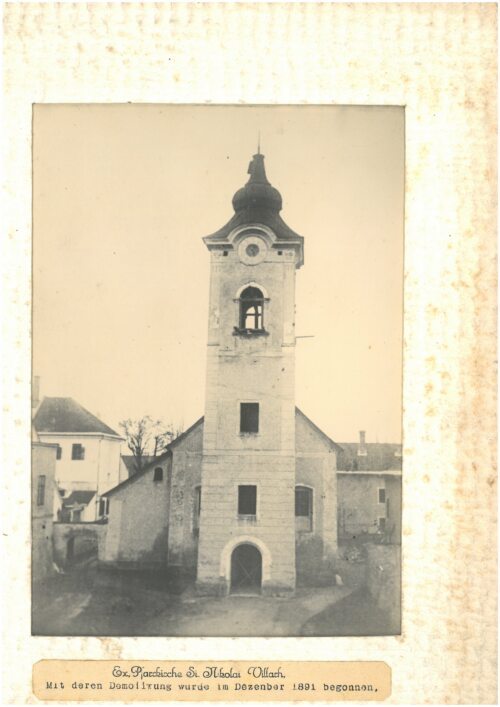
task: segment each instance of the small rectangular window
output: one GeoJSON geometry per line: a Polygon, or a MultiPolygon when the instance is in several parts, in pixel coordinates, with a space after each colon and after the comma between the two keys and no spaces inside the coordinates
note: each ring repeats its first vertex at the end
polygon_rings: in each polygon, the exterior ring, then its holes
{"type": "Polygon", "coordinates": [[[380,531],[384,532],[386,528],[386,519],[381,517],[381,518],[378,519],[378,526],[380,531]]]}
{"type": "Polygon", "coordinates": [[[45,493],[46,477],[47,476],[43,475],[38,476],[37,491],[37,506],[43,506],[45,502],[45,493]]]}
{"type": "Polygon", "coordinates": [[[84,460],[85,456],[85,450],[82,444],[73,444],[72,447],[72,460],[84,460]]]}
{"type": "Polygon", "coordinates": [[[226,250],[223,251],[223,256],[226,257],[228,256],[228,251],[226,250]]]}
{"type": "Polygon", "coordinates": [[[99,517],[104,517],[109,515],[109,506],[110,500],[106,497],[102,497],[99,502],[99,517]]]}
{"type": "Polygon", "coordinates": [[[62,458],[62,449],[60,445],[58,443],[56,453],[56,459],[59,460],[62,458]]]}
{"type": "Polygon", "coordinates": [[[194,492],[194,496],[193,519],[193,533],[197,538],[199,535],[200,516],[201,510],[201,486],[196,486],[194,492]]]}
{"type": "Polygon", "coordinates": [[[163,469],[160,467],[158,467],[154,469],[154,473],[153,480],[155,482],[159,482],[163,481],[163,469]]]}
{"type": "Polygon", "coordinates": [[[386,501],[386,495],[385,488],[379,488],[378,491],[378,497],[379,503],[385,503],[386,501]]]}
{"type": "Polygon", "coordinates": [[[238,514],[242,516],[256,516],[257,487],[253,485],[243,485],[238,487],[238,514]]]}
{"type": "Polygon", "coordinates": [[[240,403],[240,433],[258,433],[259,429],[259,403],[240,403]]]}

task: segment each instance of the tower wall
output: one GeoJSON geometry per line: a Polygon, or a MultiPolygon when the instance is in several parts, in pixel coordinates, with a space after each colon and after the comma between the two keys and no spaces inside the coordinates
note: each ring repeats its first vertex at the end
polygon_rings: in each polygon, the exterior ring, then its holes
{"type": "Polygon", "coordinates": [[[253,267],[240,262],[235,248],[225,255],[220,251],[212,251],[212,261],[202,474],[202,492],[197,577],[199,586],[220,591],[229,590],[232,549],[241,542],[255,544],[262,556],[262,592],[289,590],[295,588],[295,538],[294,515],[295,489],[294,302],[295,254],[293,250],[279,254],[270,248],[264,261],[253,267]],[[265,334],[240,335],[233,331],[238,324],[238,290],[252,282],[265,293],[264,314],[265,334]],[[238,485],[255,485],[257,489],[256,517],[249,519],[238,515],[238,485]],[[240,433],[240,402],[259,402],[259,430],[256,434],[240,433]]]}

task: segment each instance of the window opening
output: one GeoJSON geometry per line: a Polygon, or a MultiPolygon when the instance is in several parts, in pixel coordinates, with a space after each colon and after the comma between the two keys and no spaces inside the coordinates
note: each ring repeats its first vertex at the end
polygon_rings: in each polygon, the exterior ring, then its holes
{"type": "Polygon", "coordinates": [[[297,486],[295,489],[295,525],[297,531],[312,531],[312,520],[313,508],[312,489],[302,486],[297,486]]]}
{"type": "Polygon", "coordinates": [[[381,516],[378,520],[378,526],[380,531],[383,532],[385,531],[386,527],[386,519],[382,517],[381,516]]]}
{"type": "Polygon", "coordinates": [[[38,476],[37,495],[37,506],[43,506],[45,502],[45,493],[46,477],[47,476],[43,475],[38,476]]]}
{"type": "Polygon", "coordinates": [[[240,301],[240,318],[239,325],[240,329],[254,331],[262,331],[264,327],[263,320],[263,315],[264,297],[262,292],[257,288],[250,286],[241,292],[240,301]]]}
{"type": "Polygon", "coordinates": [[[379,503],[385,503],[386,501],[386,495],[385,488],[379,488],[378,491],[378,497],[379,503]]]}
{"type": "Polygon", "coordinates": [[[109,515],[109,498],[106,497],[102,497],[99,502],[99,515],[100,517],[104,517],[109,515]]]}
{"type": "Polygon", "coordinates": [[[62,447],[58,444],[57,443],[56,458],[58,460],[60,460],[62,457],[62,447]]]}
{"type": "Polygon", "coordinates": [[[72,447],[72,460],[84,460],[85,456],[85,450],[82,444],[73,444],[72,447]]]}
{"type": "Polygon", "coordinates": [[[155,482],[159,482],[163,481],[163,469],[160,467],[158,467],[154,469],[154,473],[153,480],[155,482]]]}
{"type": "Polygon", "coordinates": [[[201,509],[201,486],[196,486],[194,492],[193,520],[193,533],[195,536],[199,536],[200,517],[201,509]]]}
{"type": "Polygon", "coordinates": [[[259,403],[240,403],[240,433],[258,433],[259,429],[259,403]]]}
{"type": "Polygon", "coordinates": [[[243,516],[256,516],[257,487],[253,485],[242,485],[238,487],[238,515],[243,516]]]}

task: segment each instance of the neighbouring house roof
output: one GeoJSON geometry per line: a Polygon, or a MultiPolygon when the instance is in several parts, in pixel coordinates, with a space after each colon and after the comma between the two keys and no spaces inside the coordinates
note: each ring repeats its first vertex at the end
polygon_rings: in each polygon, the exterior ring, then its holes
{"type": "Polygon", "coordinates": [[[71,506],[78,505],[87,506],[95,495],[96,491],[79,490],[75,490],[67,497],[63,499],[63,507],[67,508],[71,506]]]}
{"type": "MultiPolygon", "coordinates": [[[[135,455],[121,455],[121,458],[127,470],[128,476],[129,478],[137,473],[136,463],[136,459],[135,455]]],[[[148,464],[152,461],[157,458],[151,455],[144,455],[142,458],[143,467],[148,464]]]]}
{"type": "Polygon", "coordinates": [[[105,434],[120,438],[120,435],[73,399],[64,397],[45,397],[42,402],[34,418],[34,427],[38,433],[86,433],[105,434]]]}
{"type": "Polygon", "coordinates": [[[297,407],[295,409],[296,416],[300,416],[313,428],[316,433],[320,435],[327,444],[338,454],[342,451],[342,447],[336,443],[325,433],[308,417],[297,407]]]}
{"type": "Polygon", "coordinates": [[[337,458],[337,469],[340,471],[378,471],[397,470],[402,468],[402,445],[390,443],[366,443],[362,445],[359,443],[340,443],[342,451],[337,458]]]}

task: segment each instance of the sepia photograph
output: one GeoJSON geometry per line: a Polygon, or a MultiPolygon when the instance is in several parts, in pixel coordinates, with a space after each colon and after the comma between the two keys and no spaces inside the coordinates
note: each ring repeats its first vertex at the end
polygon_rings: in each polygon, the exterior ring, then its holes
{"type": "Polygon", "coordinates": [[[405,110],[399,106],[271,105],[37,104],[33,106],[32,490],[32,636],[392,636],[401,634],[403,291],[405,161],[405,110]]]}

